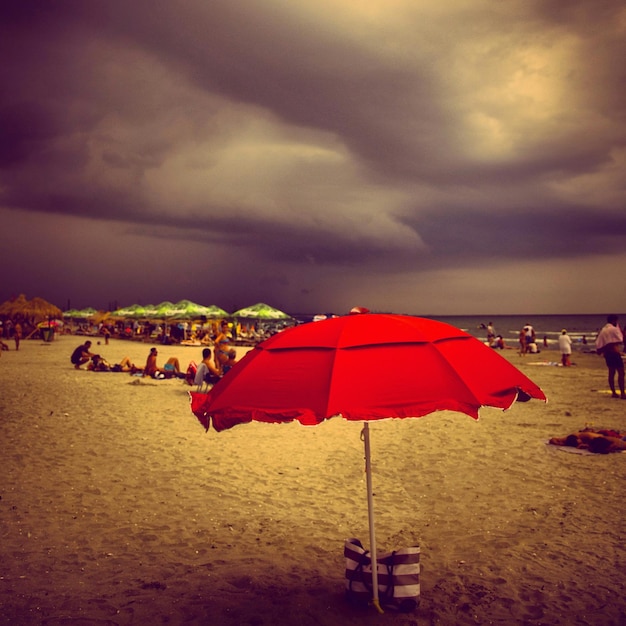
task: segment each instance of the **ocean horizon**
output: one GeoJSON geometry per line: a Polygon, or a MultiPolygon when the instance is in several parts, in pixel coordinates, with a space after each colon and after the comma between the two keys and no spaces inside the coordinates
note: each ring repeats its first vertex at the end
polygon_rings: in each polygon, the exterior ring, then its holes
{"type": "MultiPolygon", "coordinates": [[[[597,314],[563,314],[535,315],[529,314],[525,315],[424,315],[415,316],[439,321],[449,324],[466,332],[481,340],[486,340],[486,327],[489,322],[493,323],[496,334],[501,334],[505,341],[511,346],[517,345],[519,333],[523,326],[530,324],[534,327],[539,345],[546,337],[549,343],[555,344],[557,338],[565,328],[575,342],[583,344],[583,337],[592,344],[598,332],[606,323],[607,315],[597,314]]],[[[293,316],[300,321],[311,321],[313,315],[301,315],[297,314],[293,316]]],[[[621,328],[626,322],[626,314],[619,314],[621,328]]]]}

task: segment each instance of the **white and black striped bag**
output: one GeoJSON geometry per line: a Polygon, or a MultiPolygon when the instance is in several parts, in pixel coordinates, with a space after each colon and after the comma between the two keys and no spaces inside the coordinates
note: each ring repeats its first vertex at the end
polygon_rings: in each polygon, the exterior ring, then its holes
{"type": "MultiPolygon", "coordinates": [[[[420,548],[415,546],[380,555],[377,555],[379,599],[381,606],[398,610],[404,612],[414,611],[418,607],[420,598],[420,548]]],[[[369,551],[365,550],[358,539],[351,538],[345,540],[344,549],[344,554],[346,561],[346,594],[348,599],[356,604],[363,605],[369,604],[373,598],[372,587],[372,569],[369,551]]]]}

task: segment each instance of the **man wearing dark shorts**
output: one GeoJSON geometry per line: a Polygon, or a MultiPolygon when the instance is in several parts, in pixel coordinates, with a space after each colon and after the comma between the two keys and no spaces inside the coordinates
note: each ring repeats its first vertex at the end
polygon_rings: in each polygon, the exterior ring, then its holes
{"type": "Polygon", "coordinates": [[[607,323],[600,332],[596,340],[596,349],[598,353],[603,355],[608,369],[608,382],[612,393],[612,397],[617,398],[626,399],[625,385],[625,370],[620,347],[624,340],[622,331],[619,327],[617,315],[609,315],[607,318],[607,323]],[[615,379],[616,373],[620,394],[616,394],[615,379]]]}
{"type": "Polygon", "coordinates": [[[91,341],[87,341],[82,345],[78,346],[74,351],[71,356],[71,363],[74,365],[75,369],[81,369],[81,365],[87,363],[93,355],[90,351],[91,345],[91,341]]]}

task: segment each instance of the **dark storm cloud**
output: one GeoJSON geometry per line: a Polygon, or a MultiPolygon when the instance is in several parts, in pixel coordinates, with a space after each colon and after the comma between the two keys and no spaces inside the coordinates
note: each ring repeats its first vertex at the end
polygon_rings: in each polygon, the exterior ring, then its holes
{"type": "Polygon", "coordinates": [[[548,259],[552,257],[570,257],[574,245],[578,256],[621,252],[626,244],[626,214],[601,213],[563,207],[561,214],[524,211],[514,213],[492,214],[487,217],[480,213],[454,210],[446,212],[445,222],[435,215],[420,219],[415,227],[433,252],[433,258],[429,261],[440,267],[453,266],[467,258],[504,259],[548,259]]]}
{"type": "Polygon", "coordinates": [[[0,149],[0,201],[8,209],[95,219],[156,240],[206,245],[208,250],[235,250],[247,262],[267,263],[269,276],[281,262],[295,265],[306,275],[309,267],[358,268],[370,275],[480,266],[497,257],[502,264],[526,259],[586,259],[622,251],[624,242],[625,88],[626,14],[621,2],[452,2],[376,2],[192,0],[185,2],[110,1],[41,3],[28,0],[0,8],[0,54],[8,60],[0,69],[0,149]]]}

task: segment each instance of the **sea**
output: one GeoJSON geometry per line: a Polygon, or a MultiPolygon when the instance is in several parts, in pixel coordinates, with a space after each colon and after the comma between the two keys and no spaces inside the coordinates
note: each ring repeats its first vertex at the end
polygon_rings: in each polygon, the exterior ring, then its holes
{"type": "MultiPolygon", "coordinates": [[[[540,347],[558,348],[557,338],[565,328],[572,339],[574,348],[583,351],[594,351],[594,341],[599,331],[606,323],[606,315],[596,314],[564,314],[560,315],[536,315],[446,316],[426,315],[420,316],[447,323],[466,332],[483,341],[487,340],[487,325],[491,322],[494,327],[496,335],[501,334],[507,346],[517,348],[519,332],[527,324],[532,325],[535,330],[537,342],[540,347]]],[[[626,314],[618,314],[622,329],[626,321],[626,314]]],[[[311,321],[303,316],[295,316],[301,321],[311,321]]]]}
{"type": "MultiPolygon", "coordinates": [[[[520,331],[526,324],[530,324],[535,330],[538,345],[546,341],[549,345],[556,347],[558,337],[565,328],[575,344],[588,345],[592,350],[595,338],[602,327],[607,323],[605,315],[577,314],[570,315],[536,315],[514,316],[427,316],[431,319],[435,319],[447,323],[463,330],[482,340],[486,340],[487,333],[486,327],[489,322],[493,324],[496,335],[500,334],[508,345],[516,347],[520,331]]],[[[626,315],[620,315],[621,321],[626,320],[626,315]]]]}

